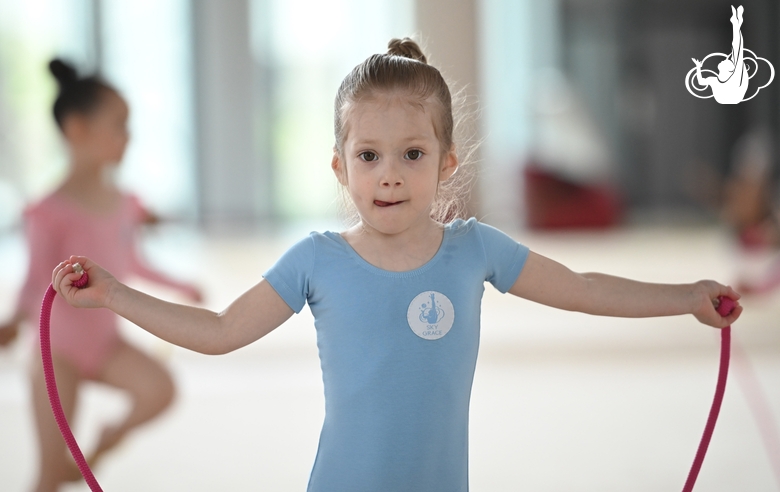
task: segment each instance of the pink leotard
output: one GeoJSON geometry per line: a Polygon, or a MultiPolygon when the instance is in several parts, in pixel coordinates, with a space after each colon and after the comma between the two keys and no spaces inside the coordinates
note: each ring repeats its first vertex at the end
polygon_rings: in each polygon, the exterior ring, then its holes
{"type": "MultiPolygon", "coordinates": [[[[56,192],[25,210],[25,221],[30,259],[27,279],[19,300],[20,308],[34,318],[40,307],[40,299],[51,280],[51,272],[58,263],[74,254],[87,256],[103,266],[119,279],[127,277],[139,264],[135,251],[134,238],[136,228],[147,216],[137,199],[123,195],[119,207],[104,214],[92,212],[56,192]]],[[[75,366],[84,378],[95,379],[120,342],[117,319],[113,313],[104,309],[76,309],[69,306],[57,295],[52,310],[51,343],[53,356],[64,358],[75,366]]]]}

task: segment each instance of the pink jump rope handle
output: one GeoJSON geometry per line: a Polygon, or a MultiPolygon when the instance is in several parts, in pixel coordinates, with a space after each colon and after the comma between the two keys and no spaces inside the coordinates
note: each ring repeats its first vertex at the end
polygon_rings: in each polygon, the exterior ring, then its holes
{"type": "MultiPolygon", "coordinates": [[[[701,467],[711,439],[721,406],[725,389],[728,371],[730,353],[731,327],[729,326],[721,330],[721,347],[719,371],[714,398],[703,434],[692,465],[682,492],[691,492],[693,488],[701,467]]],[[[715,310],[722,316],[726,316],[732,312],[736,305],[734,301],[730,298],[722,296],[718,298],[719,303],[715,310]]]]}
{"type": "MultiPolygon", "coordinates": [[[[50,340],[50,322],[52,305],[56,295],[54,288],[50,284],[43,299],[40,320],[40,340],[42,361],[46,386],[50,402],[55,419],[61,433],[85,481],[93,492],[103,492],[87,463],[72,433],[64,413],[57,390],[52,358],[50,340]]],[[[75,273],[82,273],[81,278],[72,284],[78,288],[83,288],[88,284],[89,276],[77,262],[73,266],[75,273]]]]}

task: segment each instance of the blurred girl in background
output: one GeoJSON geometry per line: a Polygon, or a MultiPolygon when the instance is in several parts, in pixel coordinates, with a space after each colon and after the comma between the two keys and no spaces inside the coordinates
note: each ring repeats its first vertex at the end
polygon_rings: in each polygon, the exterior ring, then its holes
{"type": "Polygon", "coordinates": [[[736,234],[741,258],[740,272],[738,282],[739,290],[746,294],[767,294],[780,287],[780,210],[777,185],[773,178],[773,166],[775,151],[770,128],[761,126],[747,131],[737,142],[733,150],[731,171],[725,183],[723,217],[736,234]]]}
{"type": "MultiPolygon", "coordinates": [[[[51,279],[51,269],[64,257],[77,250],[99,259],[121,277],[136,274],[175,289],[195,301],[200,301],[200,293],[195,287],[171,280],[143,266],[137,256],[134,241],[136,228],[143,223],[155,222],[156,218],[144,210],[137,199],[120,191],[112,179],[113,171],[122,159],[128,142],[128,105],[118,91],[96,76],[80,78],[73,67],[60,60],[53,60],[49,67],[59,85],[59,92],[53,107],[54,117],[68,147],[70,168],[66,179],[56,191],[26,210],[25,219],[29,256],[29,271],[12,319],[0,327],[0,345],[10,344],[24,321],[37,321],[42,297],[51,279]]],[[[132,402],[130,411],[122,421],[103,430],[89,461],[93,465],[132,429],[160,414],[173,401],[174,384],[168,371],[158,362],[120,337],[116,315],[106,310],[77,310],[57,298],[52,309],[51,344],[59,393],[68,422],[73,422],[78,392],[84,381],[96,381],[126,391],[132,402]]],[[[52,414],[46,391],[36,334],[36,352],[31,371],[32,400],[39,445],[39,471],[34,491],[56,491],[61,483],[80,479],[80,473],[69,455],[52,414]]]]}

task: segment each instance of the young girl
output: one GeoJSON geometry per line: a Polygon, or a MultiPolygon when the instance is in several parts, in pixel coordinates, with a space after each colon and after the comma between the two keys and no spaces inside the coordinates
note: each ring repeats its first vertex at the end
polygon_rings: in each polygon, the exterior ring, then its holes
{"type": "MultiPolygon", "coordinates": [[[[139,224],[155,220],[133,197],[121,193],[107,176],[122,158],[128,141],[127,123],[128,105],[116,90],[96,77],[78,78],[74,69],[60,60],[55,60],[49,65],[61,88],[54,106],[54,116],[67,144],[70,155],[70,172],[63,184],[55,192],[27,210],[25,219],[30,256],[29,273],[12,320],[0,328],[0,342],[11,342],[23,320],[38,320],[42,297],[51,279],[48,265],[55,263],[72,251],[82,251],[113,270],[119,278],[135,273],[179,290],[196,300],[200,297],[196,288],[173,281],[145,267],[137,259],[134,246],[134,230],[139,224]]],[[[132,429],[157,415],[169,405],[175,389],[168,371],[157,362],[123,340],[119,335],[116,316],[106,310],[90,311],[72,309],[60,299],[54,302],[51,329],[51,344],[59,392],[67,418],[72,423],[78,390],[84,380],[96,381],[127,391],[132,401],[132,408],[123,422],[104,430],[91,459],[93,463],[132,429]]],[[[40,451],[39,474],[35,491],[56,491],[61,482],[81,478],[78,469],[70,458],[53,417],[46,390],[38,347],[32,372],[32,394],[40,451]]]]}
{"type": "Polygon", "coordinates": [[[203,353],[224,354],[253,342],[275,329],[308,302],[315,319],[325,392],[326,413],[309,491],[465,491],[468,487],[468,410],[479,339],[480,304],[486,280],[499,290],[558,308],[600,315],[638,317],[693,314],[703,323],[722,328],[739,318],[741,307],[725,318],[717,314],[712,303],[719,295],[740,298],[732,289],[709,280],[683,285],[648,284],[596,273],[578,274],[553,261],[528,250],[498,230],[472,219],[439,223],[436,218],[451,215],[453,206],[440,202],[459,163],[454,144],[450,92],[439,71],[428,64],[416,43],[408,39],[390,41],[388,53],[369,57],[344,78],[335,100],[335,146],[331,166],[339,182],[346,188],[360,218],[357,224],[343,232],[313,233],[292,247],[255,285],[220,313],[164,302],[127,287],[86,256],[71,256],[52,271],[55,288],[71,305],[86,308],[105,307],[172,343],[203,353]],[[74,287],[76,261],[89,272],[89,284],[83,291],[74,287]]]}

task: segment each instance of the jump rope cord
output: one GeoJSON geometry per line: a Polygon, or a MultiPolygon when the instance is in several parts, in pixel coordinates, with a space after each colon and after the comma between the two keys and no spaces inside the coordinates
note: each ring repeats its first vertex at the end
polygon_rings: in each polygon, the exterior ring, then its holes
{"type": "MultiPolygon", "coordinates": [[[[731,326],[721,329],[721,340],[720,363],[719,370],[714,398],[700,443],[691,468],[684,486],[683,492],[691,492],[699,473],[711,439],[721,406],[724,394],[727,379],[730,355],[731,335],[731,326]]],[[[734,301],[727,297],[719,297],[719,304],[716,309],[721,316],[726,316],[734,309],[735,305],[734,301]]]]}
{"type": "MultiPolygon", "coordinates": [[[[72,433],[64,413],[57,389],[50,344],[50,322],[52,305],[56,296],[56,292],[51,284],[47,290],[43,299],[40,320],[40,338],[41,354],[45,380],[48,396],[57,425],[85,481],[93,492],[103,492],[90,468],[72,433]]],[[[78,288],[84,288],[88,282],[88,275],[77,262],[73,267],[77,273],[82,272],[82,277],[72,284],[78,288]]]]}
{"type": "MultiPolygon", "coordinates": [[[[57,390],[50,345],[50,323],[51,311],[56,292],[51,284],[43,299],[40,320],[40,336],[41,352],[46,386],[53,413],[60,431],[82,475],[93,492],[103,492],[82,453],[73,435],[63,411],[57,390]]],[[[715,395],[700,444],[682,492],[691,492],[697,478],[713,433],[724,395],[728,371],[730,354],[731,326],[721,329],[721,342],[720,365],[715,395]]],[[[735,303],[729,298],[720,296],[717,311],[722,316],[726,316],[733,310],[735,303]]],[[[84,288],[88,282],[88,275],[77,262],[73,266],[75,272],[83,274],[73,285],[78,288],[84,288]]]]}

